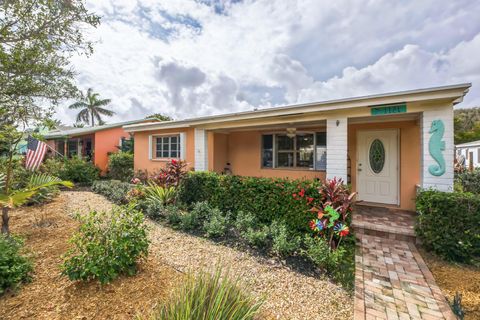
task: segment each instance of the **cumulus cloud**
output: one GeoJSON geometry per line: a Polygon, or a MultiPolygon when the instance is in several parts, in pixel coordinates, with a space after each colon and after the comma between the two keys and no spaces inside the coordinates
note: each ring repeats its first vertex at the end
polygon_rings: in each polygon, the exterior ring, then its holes
{"type": "MultiPolygon", "coordinates": [[[[111,107],[118,113],[108,122],[136,119],[154,113],[162,113],[178,119],[188,117],[264,108],[281,104],[302,102],[369,94],[470,81],[474,85],[463,106],[480,105],[479,77],[480,33],[480,21],[476,15],[480,10],[480,3],[467,0],[444,2],[441,7],[436,0],[395,2],[387,1],[352,2],[345,0],[326,2],[311,0],[286,1],[282,0],[208,1],[181,0],[169,1],[139,0],[93,0],[88,2],[88,8],[103,16],[101,26],[89,32],[89,36],[97,42],[93,56],[75,58],[73,64],[78,73],[77,79],[80,89],[91,87],[103,97],[112,99],[111,107]]],[[[67,103],[58,110],[57,117],[68,124],[73,122],[76,113],[66,108],[67,103]]]]}

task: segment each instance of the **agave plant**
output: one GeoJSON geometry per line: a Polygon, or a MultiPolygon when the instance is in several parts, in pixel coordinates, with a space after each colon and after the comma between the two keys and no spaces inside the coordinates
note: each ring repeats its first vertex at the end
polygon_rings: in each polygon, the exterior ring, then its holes
{"type": "Polygon", "coordinates": [[[61,185],[69,188],[73,187],[73,183],[69,181],[64,181],[56,177],[45,174],[36,174],[32,175],[26,187],[19,190],[13,190],[10,192],[5,192],[5,177],[2,173],[0,176],[0,207],[2,207],[2,233],[9,234],[9,227],[8,220],[9,222],[8,210],[20,206],[24,204],[36,194],[47,188],[61,185]]]}
{"type": "Polygon", "coordinates": [[[165,187],[160,186],[155,183],[151,181],[148,181],[148,186],[144,190],[146,199],[151,202],[160,203],[161,205],[165,205],[173,203],[175,199],[176,194],[176,190],[174,186],[169,187],[165,186],[165,187]]]}

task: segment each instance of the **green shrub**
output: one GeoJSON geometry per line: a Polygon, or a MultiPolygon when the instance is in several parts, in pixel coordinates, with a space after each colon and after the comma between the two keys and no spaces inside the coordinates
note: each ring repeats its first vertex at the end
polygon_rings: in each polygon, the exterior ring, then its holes
{"type": "Polygon", "coordinates": [[[299,236],[292,235],[288,232],[287,228],[284,224],[277,221],[274,221],[269,228],[272,239],[272,249],[273,253],[283,256],[289,255],[295,253],[300,247],[301,241],[299,236]]]}
{"type": "Polygon", "coordinates": [[[228,214],[225,216],[219,209],[215,208],[210,213],[208,217],[204,222],[203,227],[207,237],[214,238],[224,236],[227,230],[228,226],[228,214]]]}
{"type": "Polygon", "coordinates": [[[23,246],[23,241],[19,238],[12,236],[8,238],[0,233],[0,296],[9,288],[14,289],[21,283],[29,280],[31,272],[33,271],[33,265],[30,259],[21,254],[21,250],[23,246]]]}
{"type": "Polygon", "coordinates": [[[270,231],[268,226],[265,225],[256,229],[250,227],[240,233],[241,237],[250,245],[254,247],[263,248],[265,248],[269,246],[269,241],[270,231]]]}
{"type": "MultiPolygon", "coordinates": [[[[11,190],[18,190],[24,188],[28,183],[33,172],[26,170],[22,162],[22,158],[18,157],[19,158],[13,158],[12,169],[13,167],[12,175],[11,190]]],[[[8,161],[6,157],[0,157],[0,174],[4,174],[7,175],[7,167],[8,161]]]]}
{"type": "Polygon", "coordinates": [[[480,168],[478,168],[472,171],[467,171],[460,173],[456,174],[456,181],[461,187],[461,189],[458,185],[457,188],[462,190],[465,192],[470,192],[478,194],[480,194],[480,168]]]}
{"type": "Polygon", "coordinates": [[[179,226],[182,220],[181,221],[181,216],[182,216],[180,208],[176,207],[178,206],[168,206],[163,208],[163,215],[165,215],[167,222],[168,223],[173,226],[179,226]]]}
{"type": "Polygon", "coordinates": [[[100,169],[90,162],[84,160],[77,157],[72,157],[72,158],[64,160],[64,165],[62,170],[57,174],[51,173],[57,176],[63,180],[68,180],[77,183],[89,185],[99,178],[100,169]]]}
{"type": "Polygon", "coordinates": [[[151,319],[160,320],[208,320],[212,319],[247,320],[257,319],[263,301],[257,300],[244,292],[238,278],[233,280],[229,276],[224,274],[218,269],[215,274],[211,275],[203,272],[195,276],[189,275],[183,285],[175,291],[166,304],[158,308],[153,314],[151,319]]]}
{"type": "Polygon", "coordinates": [[[124,182],[116,180],[98,180],[93,183],[91,188],[93,192],[100,194],[104,196],[109,200],[117,204],[124,204],[128,202],[127,197],[127,193],[134,188],[134,185],[124,182]]]}
{"type": "Polygon", "coordinates": [[[259,223],[268,225],[275,220],[283,221],[291,232],[303,233],[308,230],[309,217],[306,213],[309,208],[306,199],[311,198],[313,202],[319,200],[320,195],[317,189],[322,183],[316,181],[246,177],[220,175],[210,172],[189,172],[180,185],[178,199],[190,207],[200,201],[207,201],[213,207],[217,207],[223,212],[231,211],[235,214],[240,211],[249,212],[255,215],[259,223]],[[301,189],[305,189],[305,198],[293,197],[301,189]]]}
{"type": "Polygon", "coordinates": [[[102,283],[110,282],[121,274],[134,275],[137,270],[137,260],[147,257],[149,242],[147,236],[147,227],[145,223],[143,214],[139,211],[135,210],[133,205],[116,207],[107,212],[101,212],[93,211],[84,216],[78,215],[81,225],[70,241],[73,247],[67,251],[62,268],[62,274],[68,276],[70,280],[84,280],[97,279],[102,283]]]}
{"type": "Polygon", "coordinates": [[[336,281],[342,284],[343,287],[348,290],[353,290],[354,286],[355,268],[354,254],[355,250],[355,241],[353,237],[346,239],[342,246],[333,251],[326,240],[320,237],[312,237],[306,234],[304,241],[305,249],[302,250],[302,254],[320,268],[324,270],[336,281]]]}
{"type": "Polygon", "coordinates": [[[200,226],[201,221],[198,216],[197,212],[193,211],[188,211],[182,212],[179,216],[179,226],[182,230],[187,231],[192,231],[199,228],[200,226]]]}
{"type": "Polygon", "coordinates": [[[415,230],[417,234],[426,248],[433,251],[444,259],[462,262],[472,262],[480,257],[480,196],[469,193],[461,193],[453,192],[449,193],[430,190],[419,192],[416,201],[418,216],[415,230]]]}
{"type": "Polygon", "coordinates": [[[133,153],[123,152],[117,152],[109,154],[108,159],[108,175],[111,179],[118,180],[126,182],[130,182],[134,175],[134,157],[133,153]]]}
{"type": "Polygon", "coordinates": [[[240,232],[244,232],[248,230],[250,228],[255,228],[259,225],[258,224],[254,215],[250,213],[242,211],[238,211],[237,216],[235,221],[235,225],[236,229],[240,232]]]}

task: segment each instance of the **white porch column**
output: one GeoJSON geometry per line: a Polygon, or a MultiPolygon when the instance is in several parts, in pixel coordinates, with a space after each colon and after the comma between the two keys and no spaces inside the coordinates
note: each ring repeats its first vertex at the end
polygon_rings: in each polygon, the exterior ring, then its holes
{"type": "Polygon", "coordinates": [[[422,188],[432,188],[441,191],[453,191],[454,175],[454,141],[453,118],[453,106],[447,104],[446,106],[424,111],[422,118],[422,142],[422,161],[421,165],[422,171],[422,188]]]}
{"type": "Polygon", "coordinates": [[[199,129],[195,128],[194,131],[195,156],[195,160],[194,167],[195,171],[204,171],[208,170],[208,149],[207,151],[208,146],[207,131],[203,129],[199,129]]]}
{"type": "Polygon", "coordinates": [[[326,175],[327,179],[331,179],[335,177],[342,179],[345,184],[347,183],[347,159],[348,143],[347,139],[348,123],[348,118],[343,116],[339,117],[331,117],[327,118],[327,156],[326,175]]]}

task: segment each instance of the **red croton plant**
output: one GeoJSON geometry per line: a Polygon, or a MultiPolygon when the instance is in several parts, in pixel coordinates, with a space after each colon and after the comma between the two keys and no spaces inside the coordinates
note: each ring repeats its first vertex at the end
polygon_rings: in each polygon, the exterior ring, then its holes
{"type": "Polygon", "coordinates": [[[334,179],[329,180],[327,179],[318,190],[320,197],[320,201],[313,201],[312,198],[307,198],[307,204],[310,206],[309,213],[314,215],[309,225],[311,229],[316,235],[325,239],[328,243],[331,249],[334,250],[338,247],[343,237],[349,235],[349,228],[347,222],[348,218],[352,211],[353,199],[356,193],[352,193],[344,183],[342,179],[334,179]]]}
{"type": "Polygon", "coordinates": [[[186,174],[186,170],[187,164],[185,161],[173,159],[166,163],[165,168],[162,168],[158,174],[154,176],[153,180],[160,186],[172,187],[178,187],[180,182],[186,174]]]}

